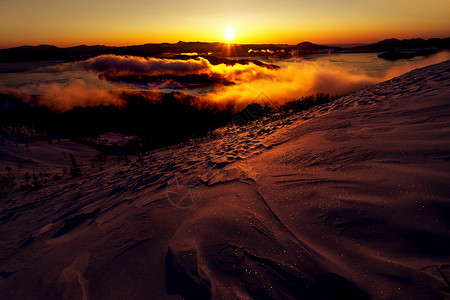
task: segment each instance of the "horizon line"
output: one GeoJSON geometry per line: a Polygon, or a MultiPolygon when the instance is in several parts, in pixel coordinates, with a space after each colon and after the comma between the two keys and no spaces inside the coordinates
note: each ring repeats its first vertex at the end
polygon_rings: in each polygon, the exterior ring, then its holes
{"type": "MultiPolygon", "coordinates": [[[[116,45],[98,44],[94,43],[63,45],[43,43],[33,44],[21,44],[16,46],[4,47],[0,48],[2,50],[23,47],[53,46],[59,48],[70,48],[80,46],[93,46],[114,47],[118,48],[123,47],[127,47],[147,45],[153,44],[154,45],[168,44],[189,43],[199,43],[220,44],[230,44],[225,42],[198,41],[184,41],[180,40],[177,42],[150,42],[139,44],[134,43],[126,45],[127,44],[116,45]]],[[[310,42],[314,44],[321,45],[365,45],[375,43],[386,40],[393,39],[402,40],[421,39],[425,40],[434,39],[445,39],[450,37],[437,37],[425,38],[419,37],[407,38],[401,39],[393,37],[389,37],[375,41],[367,42],[347,42],[319,43],[311,42],[310,40],[306,40],[299,42],[295,44],[283,43],[229,43],[232,45],[273,45],[294,46],[300,43],[306,42],[310,42]]]]}

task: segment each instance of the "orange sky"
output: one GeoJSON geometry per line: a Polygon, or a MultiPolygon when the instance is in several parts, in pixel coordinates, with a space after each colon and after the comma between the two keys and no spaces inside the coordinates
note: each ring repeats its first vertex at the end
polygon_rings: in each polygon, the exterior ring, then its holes
{"type": "Polygon", "coordinates": [[[295,44],[306,40],[317,43],[339,43],[372,42],[391,37],[403,38],[422,37],[450,37],[450,2],[446,0],[344,0],[340,1],[324,0],[288,0],[266,1],[255,0],[245,1],[231,0],[227,1],[205,0],[182,1],[176,0],[157,1],[139,0],[119,1],[115,0],[0,0],[0,48],[24,45],[52,44],[59,46],[68,46],[82,44],[128,45],[133,44],[186,41],[225,42],[224,31],[230,26],[235,33],[234,43],[280,43],[295,44]]]}

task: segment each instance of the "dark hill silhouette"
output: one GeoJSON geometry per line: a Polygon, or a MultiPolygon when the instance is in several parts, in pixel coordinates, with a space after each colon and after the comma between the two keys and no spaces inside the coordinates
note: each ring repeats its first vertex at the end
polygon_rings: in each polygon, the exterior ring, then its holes
{"type": "Polygon", "coordinates": [[[407,39],[399,40],[394,38],[390,38],[373,44],[353,47],[348,50],[359,52],[383,52],[377,57],[388,60],[409,59],[419,56],[427,56],[443,50],[450,50],[450,38],[439,39],[437,38],[432,38],[427,40],[419,38],[407,39]]]}
{"type": "Polygon", "coordinates": [[[302,42],[298,44],[297,45],[295,48],[301,50],[313,50],[331,49],[342,49],[339,47],[333,47],[320,45],[309,42],[302,42]]]}
{"type": "Polygon", "coordinates": [[[335,47],[320,45],[309,42],[302,42],[298,44],[297,44],[293,50],[297,50],[299,55],[305,55],[318,53],[329,52],[339,52],[343,50],[341,47],[335,47]]]}
{"type": "Polygon", "coordinates": [[[398,49],[403,49],[405,50],[429,48],[435,48],[439,50],[450,49],[450,37],[442,39],[436,38],[432,38],[425,40],[420,38],[399,40],[394,38],[388,39],[383,40],[376,43],[349,48],[349,50],[360,52],[379,52],[390,51],[398,49]]]}
{"type": "Polygon", "coordinates": [[[61,48],[50,45],[40,45],[38,46],[23,46],[0,50],[0,61],[22,61],[45,60],[70,60],[74,58],[79,58],[90,57],[102,54],[110,54],[114,47],[96,45],[98,46],[87,46],[83,45],[65,48],[61,48]]]}

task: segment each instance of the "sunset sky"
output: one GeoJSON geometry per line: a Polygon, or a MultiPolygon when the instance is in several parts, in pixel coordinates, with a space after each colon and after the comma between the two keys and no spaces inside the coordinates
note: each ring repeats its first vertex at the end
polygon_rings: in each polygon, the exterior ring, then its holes
{"type": "Polygon", "coordinates": [[[131,0],[125,1],[111,0],[0,0],[0,48],[26,45],[50,44],[60,46],[69,46],[81,44],[127,45],[135,44],[185,41],[226,42],[225,32],[230,27],[234,32],[233,43],[281,43],[294,44],[307,40],[318,44],[372,42],[391,37],[402,38],[420,37],[425,38],[450,36],[450,2],[446,0],[346,0],[340,1],[324,0],[320,1],[314,0],[243,1],[239,0],[218,1],[214,0],[195,0],[189,1],[169,0],[163,1],[131,0]]]}

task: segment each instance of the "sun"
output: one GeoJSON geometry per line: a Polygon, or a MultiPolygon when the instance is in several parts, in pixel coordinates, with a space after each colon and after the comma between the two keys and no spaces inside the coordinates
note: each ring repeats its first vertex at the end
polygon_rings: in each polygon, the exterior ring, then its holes
{"type": "Polygon", "coordinates": [[[233,39],[235,34],[233,29],[230,27],[229,27],[225,30],[224,35],[226,38],[229,44],[230,42],[231,44],[232,39],[233,39]]]}

